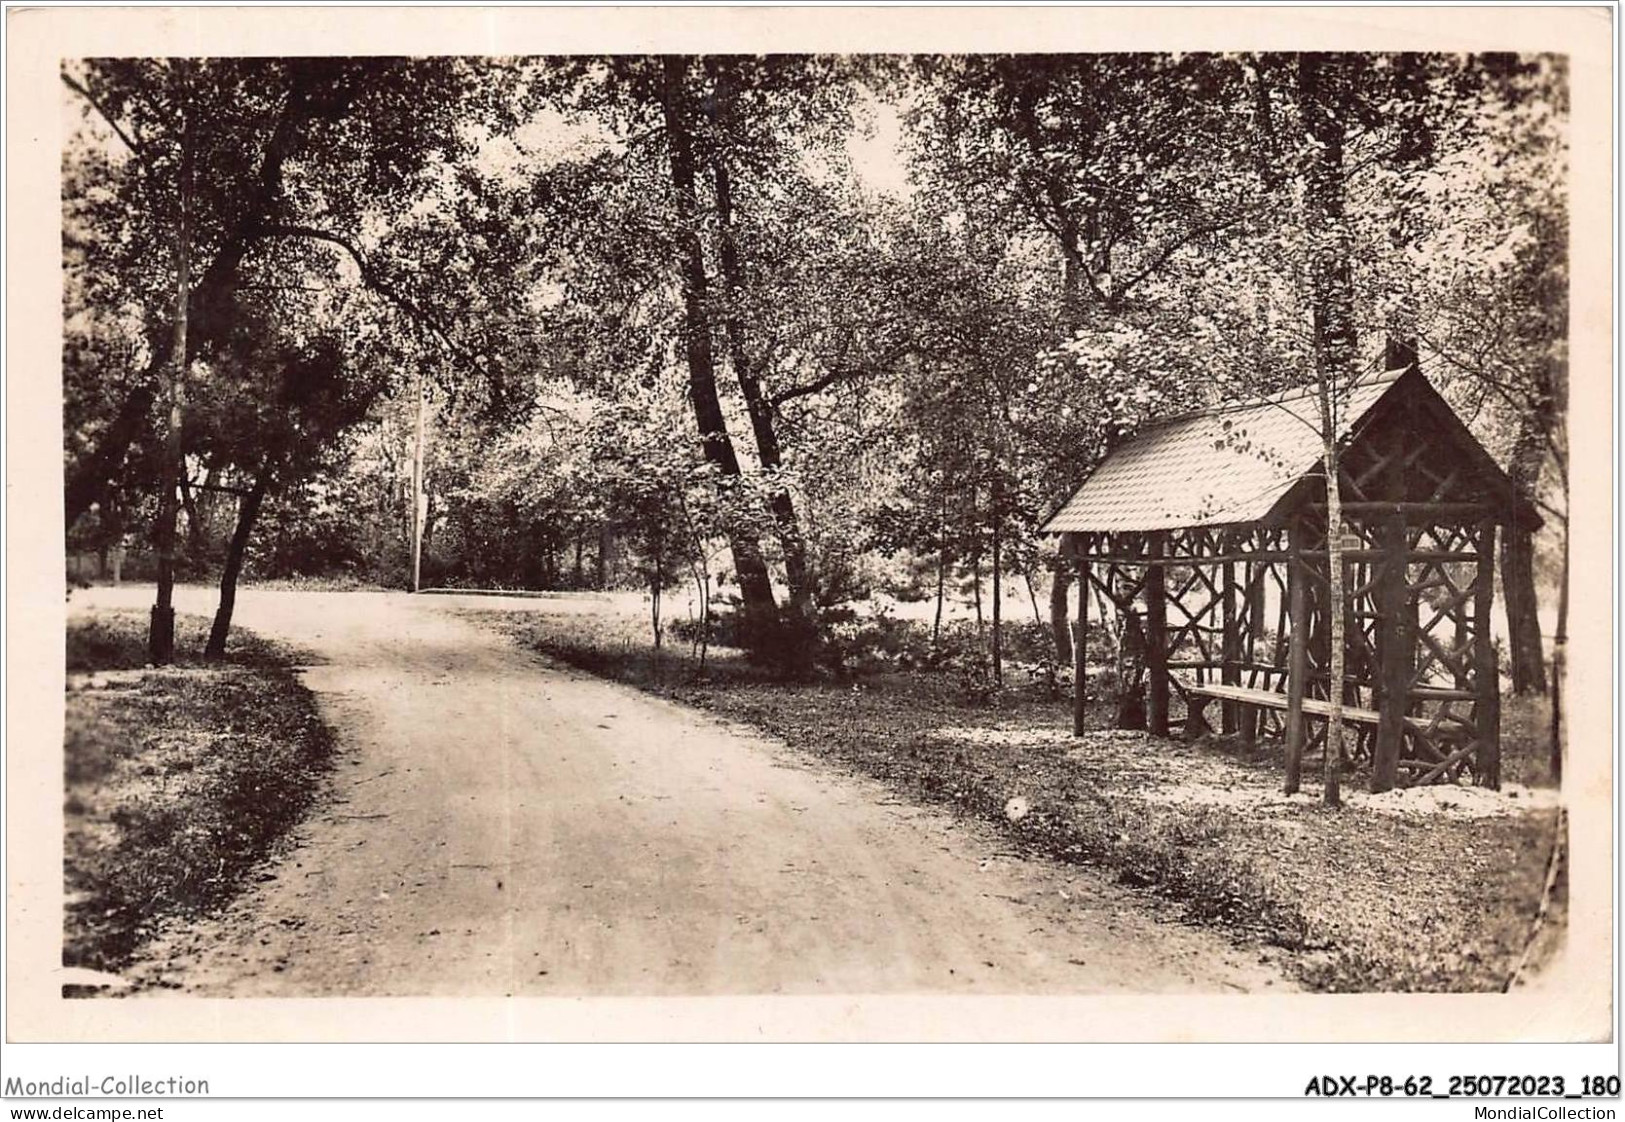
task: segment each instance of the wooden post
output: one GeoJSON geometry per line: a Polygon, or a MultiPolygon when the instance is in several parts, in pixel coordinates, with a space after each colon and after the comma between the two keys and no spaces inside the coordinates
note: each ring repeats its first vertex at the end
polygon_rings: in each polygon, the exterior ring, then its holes
{"type": "Polygon", "coordinates": [[[1147,726],[1152,734],[1166,738],[1169,734],[1168,710],[1170,685],[1167,664],[1167,638],[1165,572],[1162,560],[1165,550],[1163,533],[1154,533],[1148,536],[1148,557],[1145,586],[1146,624],[1146,664],[1148,699],[1147,726]]]}
{"type": "Polygon", "coordinates": [[[1500,784],[1500,696],[1498,660],[1491,632],[1496,527],[1494,521],[1486,519],[1479,524],[1479,556],[1474,586],[1474,658],[1476,702],[1475,722],[1478,738],[1476,774],[1478,784],[1499,790],[1500,784]]]}
{"type": "Polygon", "coordinates": [[[1411,600],[1407,569],[1408,546],[1404,516],[1394,512],[1383,520],[1383,566],[1376,597],[1379,619],[1377,650],[1379,661],[1379,718],[1375,738],[1370,789],[1374,794],[1392,789],[1397,781],[1413,665],[1415,612],[1411,600]]]}
{"type": "Polygon", "coordinates": [[[1074,689],[1073,710],[1073,736],[1082,736],[1085,732],[1087,667],[1087,639],[1089,584],[1089,566],[1087,561],[1078,560],[1077,567],[1078,601],[1076,632],[1073,636],[1074,689]]]}
{"type": "Polygon", "coordinates": [[[1001,540],[1002,505],[999,476],[995,473],[990,486],[990,513],[992,520],[992,616],[991,661],[993,679],[995,686],[1002,686],[1001,607],[1002,599],[1001,540]]]}
{"type": "Polygon", "coordinates": [[[1303,552],[1308,545],[1301,520],[1295,520],[1288,526],[1292,557],[1288,563],[1289,637],[1286,728],[1286,794],[1296,793],[1300,787],[1305,734],[1303,707],[1308,670],[1309,610],[1306,587],[1309,579],[1303,552]]]}
{"type": "MultiPolygon", "coordinates": [[[[1239,685],[1240,642],[1235,561],[1225,561],[1222,566],[1222,641],[1220,679],[1224,685],[1239,685]]],[[[1221,728],[1224,735],[1234,735],[1238,730],[1238,705],[1227,700],[1222,706],[1221,728]]]]}
{"type": "MultiPolygon", "coordinates": [[[[1267,568],[1267,564],[1250,562],[1246,566],[1247,582],[1245,595],[1247,604],[1246,625],[1242,632],[1242,655],[1250,664],[1259,661],[1259,638],[1265,611],[1265,599],[1264,590],[1267,568]]],[[[1250,745],[1255,742],[1261,713],[1257,707],[1243,707],[1240,731],[1243,742],[1250,745]]]]}
{"type": "Polygon", "coordinates": [[[1312,556],[1305,559],[1305,590],[1308,606],[1306,624],[1309,640],[1309,663],[1312,673],[1306,675],[1305,696],[1329,699],[1331,656],[1332,650],[1330,608],[1332,601],[1329,585],[1330,565],[1324,545],[1318,549],[1312,549],[1312,556]],[[1320,571],[1310,574],[1311,566],[1320,571]]]}
{"type": "Polygon", "coordinates": [[[180,105],[180,151],[176,259],[175,317],[173,327],[172,363],[166,385],[168,410],[160,482],[159,513],[155,533],[157,564],[155,605],[151,608],[148,636],[148,660],[158,667],[174,662],[175,610],[173,606],[179,491],[185,472],[183,433],[189,341],[191,206],[193,157],[191,140],[190,63],[179,59],[174,68],[180,105]]]}
{"type": "Polygon", "coordinates": [[[421,364],[417,368],[415,388],[415,425],[412,470],[412,491],[411,592],[416,593],[421,590],[421,554],[423,534],[423,513],[425,393],[421,364]]]}

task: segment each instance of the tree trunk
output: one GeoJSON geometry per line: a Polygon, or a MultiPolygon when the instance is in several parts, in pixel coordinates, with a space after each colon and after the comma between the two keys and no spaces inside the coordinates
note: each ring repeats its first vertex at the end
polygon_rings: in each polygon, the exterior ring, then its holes
{"type": "Polygon", "coordinates": [[[235,604],[237,585],[246,552],[246,548],[257,520],[271,476],[270,467],[263,467],[243,500],[225,560],[221,578],[219,602],[205,650],[205,659],[216,660],[224,656],[235,604]]]}
{"type": "Polygon", "coordinates": [[[1328,806],[1339,806],[1343,736],[1342,702],[1345,661],[1345,608],[1337,417],[1341,394],[1353,381],[1355,345],[1349,238],[1345,219],[1343,154],[1346,122],[1340,87],[1350,76],[1339,73],[1340,63],[1327,56],[1304,52],[1298,56],[1300,111],[1316,151],[1307,173],[1306,196],[1314,327],[1315,361],[1327,503],[1326,541],[1328,560],[1330,641],[1324,799],[1328,806]]]}
{"type": "Polygon", "coordinates": [[[657,555],[655,562],[655,571],[650,583],[651,601],[651,622],[654,648],[658,655],[662,645],[662,630],[660,617],[661,601],[661,588],[664,578],[660,559],[657,555]]]}
{"type": "Polygon", "coordinates": [[[980,526],[977,520],[979,515],[976,490],[973,484],[971,499],[971,526],[973,531],[972,552],[970,558],[973,582],[973,597],[979,642],[980,641],[984,624],[981,578],[981,565],[982,554],[980,526]]]}
{"type": "Polygon", "coordinates": [[[1567,623],[1569,606],[1569,543],[1568,510],[1566,502],[1563,522],[1560,528],[1562,535],[1562,568],[1557,610],[1552,667],[1550,702],[1551,707],[1549,761],[1553,782],[1560,782],[1563,772],[1564,750],[1562,716],[1563,692],[1565,684],[1566,661],[1567,623]]]}
{"type": "MultiPolygon", "coordinates": [[[[1061,217],[1058,237],[1063,258],[1062,291],[1063,304],[1062,313],[1064,332],[1070,336],[1082,324],[1082,261],[1077,224],[1064,213],[1061,217]]],[[[1072,582],[1071,565],[1063,560],[1056,563],[1050,597],[1050,620],[1057,664],[1064,665],[1073,659],[1069,610],[1069,589],[1072,582]]],[[[1087,596],[1087,589],[1080,588],[1079,597],[1087,596]]]]}
{"type": "Polygon", "coordinates": [[[979,636],[984,627],[984,618],[981,579],[980,557],[979,554],[972,557],[973,600],[979,636]]]}
{"type": "Polygon", "coordinates": [[[944,607],[947,561],[946,549],[941,549],[938,554],[935,605],[932,634],[932,643],[935,647],[940,642],[940,633],[944,607]]]}
{"type": "MultiPolygon", "coordinates": [[[[1084,314],[1084,254],[1074,186],[1060,175],[1050,175],[1045,179],[1042,196],[1032,199],[1044,224],[1054,231],[1062,262],[1061,309],[1061,334],[1069,339],[1082,327],[1084,314]]],[[[1050,621],[1057,665],[1067,665],[1073,657],[1068,597],[1072,576],[1069,563],[1062,561],[1057,564],[1050,597],[1050,621]]],[[[1013,123],[1033,158],[1048,164],[1050,139],[1037,114],[1037,84],[1022,85],[1015,98],[1013,123]]]]}
{"type": "Polygon", "coordinates": [[[1533,531],[1526,526],[1511,524],[1506,527],[1500,543],[1501,580],[1508,623],[1509,661],[1513,691],[1517,693],[1545,692],[1547,679],[1535,586],[1533,531]]]}
{"type": "MultiPolygon", "coordinates": [[[[1083,313],[1083,292],[1082,279],[1084,260],[1076,187],[1065,175],[1053,171],[1044,178],[1042,196],[1032,196],[1030,201],[1037,211],[1035,215],[1042,224],[1055,232],[1062,255],[1062,316],[1064,333],[1070,335],[1081,326],[1083,313]]],[[[1015,97],[1013,123],[1033,159],[1053,168],[1051,148],[1054,142],[1053,134],[1040,122],[1037,110],[1038,82],[1022,84],[1015,97]]]]}
{"type": "Polygon", "coordinates": [[[1496,522],[1486,518],[1478,526],[1477,543],[1478,560],[1472,586],[1473,647],[1470,655],[1474,681],[1473,719],[1478,741],[1474,763],[1474,784],[1498,791],[1501,783],[1500,730],[1500,705],[1501,699],[1499,661],[1491,623],[1494,594],[1494,563],[1496,551],[1496,522]]]}
{"type": "Polygon", "coordinates": [[[162,470],[159,517],[154,533],[157,556],[157,595],[151,613],[148,641],[149,660],[158,667],[174,662],[175,622],[173,594],[178,492],[183,472],[183,427],[188,347],[188,315],[190,300],[190,234],[189,221],[192,161],[190,110],[185,69],[190,63],[179,61],[181,127],[179,181],[179,213],[176,232],[176,305],[172,352],[174,360],[167,388],[168,417],[162,470]]]}
{"type": "MultiPolygon", "coordinates": [[[[1416,612],[1407,580],[1407,541],[1404,516],[1396,512],[1383,519],[1381,546],[1384,553],[1378,584],[1377,678],[1381,682],[1378,697],[1379,721],[1375,732],[1370,791],[1374,794],[1392,789],[1398,782],[1398,762],[1403,744],[1410,683],[1414,672],[1415,626],[1416,612]]],[[[1388,494],[1403,494],[1403,481],[1397,457],[1389,470],[1393,477],[1388,494]]],[[[1462,644],[1458,626],[1457,646],[1462,644]]]]}
{"type": "Polygon", "coordinates": [[[699,577],[700,619],[698,661],[699,669],[703,675],[707,663],[711,630],[710,591],[710,580],[709,571],[703,559],[697,566],[699,577]]]}
{"type": "Polygon", "coordinates": [[[999,487],[996,479],[993,484],[991,503],[993,519],[992,532],[992,634],[991,649],[993,680],[995,684],[1002,685],[1002,543],[999,487]]]}
{"type": "Polygon", "coordinates": [[[932,647],[936,647],[940,640],[940,633],[944,607],[946,580],[948,565],[948,503],[946,489],[940,497],[937,551],[937,571],[934,619],[932,633],[932,647]]]}
{"type": "MultiPolygon", "coordinates": [[[[1508,649],[1513,691],[1517,693],[1543,692],[1546,687],[1546,672],[1534,572],[1534,529],[1512,522],[1502,534],[1500,556],[1501,581],[1508,624],[1508,649]]],[[[1546,436],[1554,422],[1551,395],[1537,395],[1531,410],[1522,417],[1509,472],[1518,495],[1531,503],[1537,498],[1545,458],[1546,436]]]]}
{"type": "Polygon", "coordinates": [[[1339,806],[1343,739],[1342,695],[1346,653],[1341,503],[1336,450],[1329,441],[1324,451],[1323,463],[1327,476],[1327,535],[1330,641],[1327,728],[1325,750],[1324,799],[1328,806],[1339,806]]]}
{"type": "MultiPolygon", "coordinates": [[[[1069,591],[1072,580],[1069,562],[1063,558],[1057,560],[1053,570],[1054,574],[1050,592],[1050,625],[1056,652],[1056,660],[1059,665],[1064,665],[1071,661],[1073,655],[1071,638],[1069,596],[1069,591]]],[[[1087,594],[1086,589],[1079,589],[1080,599],[1087,594]]]]}
{"type": "Polygon", "coordinates": [[[185,470],[180,470],[178,481],[181,506],[185,513],[187,525],[187,562],[194,573],[200,573],[206,569],[206,561],[202,522],[198,505],[185,470]]]}
{"type": "Polygon", "coordinates": [[[437,510],[434,490],[426,487],[424,493],[422,501],[423,505],[422,546],[420,553],[420,563],[422,555],[431,549],[435,542],[434,531],[437,515],[437,510]]]}
{"type": "MultiPolygon", "coordinates": [[[[693,148],[686,86],[691,60],[681,56],[665,56],[664,61],[663,109],[671,178],[678,219],[678,240],[682,257],[682,275],[685,312],[683,330],[690,394],[705,458],[717,468],[726,481],[742,475],[718,397],[709,315],[709,286],[700,234],[693,148]]],[[[777,612],[770,579],[758,543],[741,527],[729,527],[728,536],[746,613],[769,619],[777,612]]]]}
{"type": "Polygon", "coordinates": [[[67,466],[64,484],[65,528],[70,529],[96,502],[105,501],[107,489],[123,465],[131,445],[148,429],[149,417],[157,397],[155,380],[169,361],[170,347],[166,342],[155,353],[141,382],[132,387],[111,423],[104,430],[93,451],[83,459],[67,466]]]}
{"type": "MultiPolygon", "coordinates": [[[[760,461],[764,469],[775,472],[782,467],[782,451],[774,426],[772,405],[767,401],[747,344],[742,312],[746,280],[735,233],[732,176],[725,151],[718,149],[711,154],[719,241],[719,258],[724,288],[723,313],[730,364],[745,400],[760,461]]],[[[805,543],[788,489],[777,484],[771,490],[770,503],[783,556],[791,606],[804,615],[810,614],[812,608],[805,543]]],[[[724,68],[714,63],[716,116],[723,129],[729,128],[733,93],[724,68]]]]}

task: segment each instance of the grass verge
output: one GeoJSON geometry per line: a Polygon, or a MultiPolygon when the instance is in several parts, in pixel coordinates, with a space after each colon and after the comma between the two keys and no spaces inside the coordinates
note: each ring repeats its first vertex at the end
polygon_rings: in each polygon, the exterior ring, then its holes
{"type": "MultiPolygon", "coordinates": [[[[1540,899],[1556,818],[1555,809],[1522,809],[1515,799],[1475,800],[1476,792],[1366,800],[1356,793],[1342,810],[1329,810],[1314,796],[1283,797],[1278,749],[1211,742],[1187,745],[1109,728],[1106,708],[1091,713],[1088,735],[1072,738],[1068,703],[1010,689],[990,708],[963,705],[949,674],[882,673],[847,682],[789,684],[767,681],[729,649],[715,650],[703,675],[688,650],[669,646],[656,659],[639,620],[581,614],[553,615],[543,612],[468,613],[554,658],[767,732],[793,746],[888,783],[904,797],[996,823],[1027,853],[1091,866],[1180,903],[1189,921],[1224,928],[1243,944],[1274,944],[1285,966],[1308,988],[1319,991],[1490,991],[1500,989],[1523,949],[1540,899]],[[1472,814],[1448,800],[1480,805],[1472,814]]],[[[1551,800],[1526,791],[1524,805],[1551,800]]]]}
{"type": "MultiPolygon", "coordinates": [[[[117,973],[166,918],[204,914],[227,901],[315,798],[328,766],[332,743],[311,696],[290,670],[296,652],[247,634],[235,633],[231,658],[219,665],[182,664],[159,670],[143,670],[146,613],[95,610],[70,617],[67,638],[69,685],[66,701],[65,883],[64,964],[117,973]]],[[[177,617],[177,650],[200,651],[209,621],[185,614],[177,617]]]]}

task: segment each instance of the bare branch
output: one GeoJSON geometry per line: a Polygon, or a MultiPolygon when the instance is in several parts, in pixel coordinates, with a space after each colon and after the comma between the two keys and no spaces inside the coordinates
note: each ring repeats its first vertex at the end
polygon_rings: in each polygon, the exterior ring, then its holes
{"type": "Polygon", "coordinates": [[[1194,227],[1174,239],[1152,258],[1150,262],[1114,292],[1114,300],[1121,301],[1138,285],[1161,270],[1176,253],[1200,238],[1221,232],[1241,222],[1246,215],[1238,214],[1219,222],[1194,227]]]}
{"type": "Polygon", "coordinates": [[[1489,361],[1487,355],[1470,361],[1450,353],[1434,338],[1423,334],[1420,338],[1428,347],[1430,352],[1495,393],[1503,402],[1516,411],[1521,412],[1530,410],[1534,393],[1530,387],[1519,387],[1508,381],[1501,380],[1493,376],[1488,369],[1489,361]]]}
{"type": "Polygon", "coordinates": [[[303,225],[273,224],[259,227],[254,233],[264,237],[304,238],[333,245],[344,251],[356,265],[366,286],[398,308],[441,341],[444,347],[475,369],[484,369],[479,359],[451,338],[443,326],[409,297],[389,283],[359,249],[347,238],[331,231],[303,225]]]}
{"type": "Polygon", "coordinates": [[[769,404],[775,408],[791,400],[815,394],[858,375],[859,368],[843,365],[832,369],[824,375],[809,383],[794,387],[769,397],[769,404]]]}
{"type": "Polygon", "coordinates": [[[823,375],[808,383],[796,386],[768,397],[768,405],[776,409],[785,402],[814,394],[848,380],[854,379],[868,369],[889,367],[911,353],[919,353],[919,348],[911,343],[897,347],[878,362],[867,364],[838,364],[823,375]]]}
{"type": "Polygon", "coordinates": [[[137,139],[132,130],[128,131],[112,116],[95,96],[82,84],[65,72],[61,72],[60,76],[63,83],[85,100],[110,127],[130,151],[143,163],[148,162],[148,155],[145,145],[137,139]]]}

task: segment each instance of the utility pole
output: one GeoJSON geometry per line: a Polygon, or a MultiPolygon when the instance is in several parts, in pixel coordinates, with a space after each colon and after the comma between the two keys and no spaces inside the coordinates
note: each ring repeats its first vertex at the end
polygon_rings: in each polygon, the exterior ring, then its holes
{"type": "Polygon", "coordinates": [[[185,378],[188,367],[189,241],[189,219],[192,167],[187,60],[176,60],[178,101],[180,117],[179,212],[176,243],[176,305],[173,339],[173,355],[167,397],[169,405],[164,459],[161,474],[160,510],[155,535],[158,559],[157,598],[151,613],[148,641],[149,661],[160,666],[174,662],[175,618],[173,594],[178,512],[178,490],[184,469],[182,434],[185,400],[185,378]]]}
{"type": "Polygon", "coordinates": [[[423,495],[425,409],[425,390],[421,366],[418,366],[415,380],[416,414],[412,475],[412,532],[411,555],[411,591],[416,594],[421,588],[421,555],[424,526],[423,495]]]}
{"type": "Polygon", "coordinates": [[[1569,539],[1568,508],[1565,502],[1562,528],[1562,582],[1559,589],[1556,626],[1551,664],[1549,768],[1553,781],[1561,783],[1564,766],[1564,731],[1562,727],[1563,692],[1566,674],[1567,623],[1569,604],[1569,539]]]}

